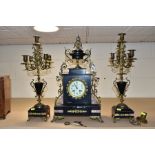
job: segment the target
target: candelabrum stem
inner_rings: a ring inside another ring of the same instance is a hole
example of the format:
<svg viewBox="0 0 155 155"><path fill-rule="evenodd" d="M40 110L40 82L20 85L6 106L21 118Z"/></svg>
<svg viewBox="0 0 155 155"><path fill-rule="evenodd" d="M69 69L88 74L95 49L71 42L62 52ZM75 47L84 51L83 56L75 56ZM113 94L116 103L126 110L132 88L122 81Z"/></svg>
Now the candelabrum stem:
<svg viewBox="0 0 155 155"><path fill-rule="evenodd" d="M38 103L41 103L41 98L38 94L37 102L38 100Z"/></svg>
<svg viewBox="0 0 155 155"><path fill-rule="evenodd" d="M38 66L37 71L37 77L39 83L40 81L40 70Z"/></svg>
<svg viewBox="0 0 155 155"><path fill-rule="evenodd" d="M122 104L124 101L124 96L122 95L120 95L120 103Z"/></svg>

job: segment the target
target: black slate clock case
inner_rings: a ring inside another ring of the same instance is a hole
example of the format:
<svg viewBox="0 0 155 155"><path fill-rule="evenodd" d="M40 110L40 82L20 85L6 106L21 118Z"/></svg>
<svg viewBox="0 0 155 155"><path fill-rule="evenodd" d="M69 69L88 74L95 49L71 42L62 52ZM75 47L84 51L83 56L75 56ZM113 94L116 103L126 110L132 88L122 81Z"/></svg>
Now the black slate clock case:
<svg viewBox="0 0 155 155"><path fill-rule="evenodd" d="M100 113L101 107L99 103L92 104L92 96L93 98L91 91L92 85L91 87L92 81L92 74L87 74L85 68L70 68L68 74L64 74L62 75L63 79L62 78L63 84L63 102L59 104L57 104L54 108L54 115L57 116L99 116L100 118ZM69 81L73 79L74 78L84 80L87 86L88 91L87 92L85 96L83 98L77 99L72 98L67 92L67 85Z"/></svg>

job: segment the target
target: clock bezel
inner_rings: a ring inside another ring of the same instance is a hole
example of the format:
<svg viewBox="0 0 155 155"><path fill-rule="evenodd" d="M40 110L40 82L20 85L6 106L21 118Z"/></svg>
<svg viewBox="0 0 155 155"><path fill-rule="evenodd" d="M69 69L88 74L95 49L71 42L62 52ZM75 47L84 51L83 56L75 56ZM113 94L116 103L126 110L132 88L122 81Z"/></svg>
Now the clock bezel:
<svg viewBox="0 0 155 155"><path fill-rule="evenodd" d="M88 87L86 81L79 78L72 78L72 79L68 81L67 86L67 91L68 95L74 99L79 99L83 98L87 95L88 89ZM72 83L76 81L78 81L82 82L85 87L85 89L83 93L82 94L82 95L75 97L71 95L70 90L69 88Z"/></svg>

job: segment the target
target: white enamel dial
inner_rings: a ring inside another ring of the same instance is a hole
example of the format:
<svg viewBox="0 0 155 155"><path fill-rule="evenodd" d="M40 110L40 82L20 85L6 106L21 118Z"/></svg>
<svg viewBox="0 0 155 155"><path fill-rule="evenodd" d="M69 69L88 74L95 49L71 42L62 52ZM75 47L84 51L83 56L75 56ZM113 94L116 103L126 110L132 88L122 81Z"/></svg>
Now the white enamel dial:
<svg viewBox="0 0 155 155"><path fill-rule="evenodd" d="M79 80L74 80L70 82L68 86L68 89L69 95L73 97L74 98L80 98L84 96L86 91L86 87L83 81Z"/></svg>

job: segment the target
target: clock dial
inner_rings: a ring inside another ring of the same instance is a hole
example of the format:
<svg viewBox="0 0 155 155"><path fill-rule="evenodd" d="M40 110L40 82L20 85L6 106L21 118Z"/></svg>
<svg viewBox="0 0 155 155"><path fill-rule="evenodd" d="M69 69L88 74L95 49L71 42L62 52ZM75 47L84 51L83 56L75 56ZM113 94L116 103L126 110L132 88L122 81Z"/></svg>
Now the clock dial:
<svg viewBox="0 0 155 155"><path fill-rule="evenodd" d="M68 88L67 89L70 96L74 98L79 99L83 97L85 95L86 91L86 86L84 82L85 81L77 80L71 80L69 83Z"/></svg>

